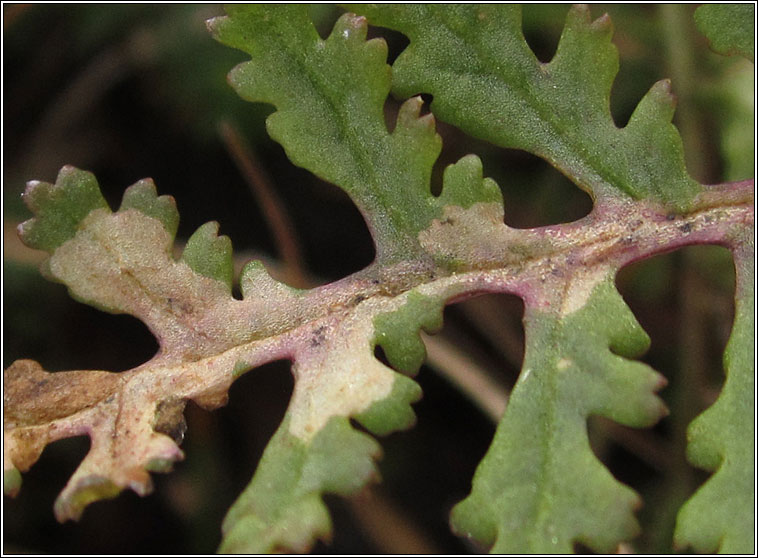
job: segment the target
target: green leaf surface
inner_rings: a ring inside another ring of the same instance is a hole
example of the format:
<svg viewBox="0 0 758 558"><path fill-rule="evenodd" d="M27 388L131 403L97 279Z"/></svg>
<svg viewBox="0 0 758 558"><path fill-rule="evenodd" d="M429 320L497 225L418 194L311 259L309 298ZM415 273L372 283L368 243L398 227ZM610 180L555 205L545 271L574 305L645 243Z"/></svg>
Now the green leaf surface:
<svg viewBox="0 0 758 558"><path fill-rule="evenodd" d="M182 260L197 273L221 282L226 285L231 293L234 272L233 272L232 249L231 240L227 237L218 235L218 223L207 223L202 226L189 238L182 254Z"/></svg>
<svg viewBox="0 0 758 558"><path fill-rule="evenodd" d="M491 446L476 472L471 495L453 509L451 522L456 532L473 538L491 548L491 552L548 554L572 552L574 543L580 542L598 552L612 552L619 543L635 536L638 529L633 513L640 503L637 494L614 479L593 454L588 443L586 421L591 414L599 414L628 425L640 427L654 423L667 412L655 393L666 381L647 366L625 358L639 356L647 347L649 340L613 286L613 281L610 277L597 285L582 308L564 315L527 309L525 324L527 344L523 369Z"/></svg>
<svg viewBox="0 0 758 558"><path fill-rule="evenodd" d="M170 196L158 196L155 184L149 179L139 181L125 191L119 211L125 211L129 209L136 209L145 215L153 218L161 222L171 238L175 237L179 222L179 216L175 202Z"/></svg>
<svg viewBox="0 0 758 558"><path fill-rule="evenodd" d="M751 230L746 231L735 252L737 279L735 302L736 315L731 336L724 354L725 382L718 400L708 409L692 422L688 430L688 458L695 465L714 473L680 510L677 520L675 540L680 547L691 546L700 553L755 554L755 436L754 407L755 377L754 236Z"/></svg>
<svg viewBox="0 0 758 558"><path fill-rule="evenodd" d="M429 333L437 332L442 326L442 310L444 306L444 300L424 296L412 291L409 295L407 303L399 310L391 313L379 315L375 320L375 342L383 347L388 360L393 367L408 374L415 374L423 363L427 354L419 333L422 328Z"/></svg>
<svg viewBox="0 0 758 558"><path fill-rule="evenodd" d="M50 252L75 235L83 219L94 209L107 208L107 204L101 194L97 182L92 174L67 166L60 171L55 185L38 181L29 182L23 196L25 203L38 216L22 224L19 232L30 247Z"/></svg>
<svg viewBox="0 0 758 558"><path fill-rule="evenodd" d="M224 538L219 551L223 553L268 553L280 551L306 552L314 539L328 537L331 531L331 523L328 512L321 498L321 493L326 492L348 495L357 491L370 479L377 475L373 462L380 452L378 444L368 436L353 429L347 419L334 417L310 442L304 442L289 433L289 421L285 420L269 443L253 480L227 514L223 526Z"/></svg>
<svg viewBox="0 0 758 558"><path fill-rule="evenodd" d="M712 49L718 53L726 55L739 54L754 62L755 22L755 3L731 3L729 4L706 4L698 7L695 13L695 19L698 29L709 39Z"/></svg>
<svg viewBox="0 0 758 558"><path fill-rule="evenodd" d="M555 55L549 63L540 62L528 46L522 32L520 7L513 5L475 5L405 4L401 5L351 5L351 9L368 16L371 23L403 32L412 42L393 64L393 91L402 97L428 92L435 97L430 108L437 117L496 145L523 149L545 158L596 199L623 194L636 199L649 198L678 211L686 210L700 189L684 168L682 140L671 123L675 102L668 81L660 81L649 90L624 128L618 128L610 115L610 92L618 67L618 53L611 43L612 25L607 15L592 21L587 6L571 8Z"/></svg>

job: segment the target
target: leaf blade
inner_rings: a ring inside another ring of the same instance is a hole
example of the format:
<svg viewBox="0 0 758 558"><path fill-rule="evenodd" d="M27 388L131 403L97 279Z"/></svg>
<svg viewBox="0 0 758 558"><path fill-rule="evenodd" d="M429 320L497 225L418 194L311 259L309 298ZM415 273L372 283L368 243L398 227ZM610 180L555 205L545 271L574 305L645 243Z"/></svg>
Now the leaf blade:
<svg viewBox="0 0 758 558"><path fill-rule="evenodd" d="M755 467L754 456L755 422L746 418L755 414L753 394L755 385L754 350L754 233L748 230L741 234L734 249L737 278L734 326L724 354L725 382L718 400L690 424L687 434L688 438L687 457L692 464L714 473L682 507L678 513L674 539L679 547L692 546L697 552L750 553L755 551L754 531L755 519Z"/></svg>
<svg viewBox="0 0 758 558"><path fill-rule="evenodd" d="M633 512L639 505L639 498L632 490L616 481L593 454L587 438L586 421L590 414L600 414L629 425L640 426L652 424L665 414L665 407L654 393L666 383L662 377L644 365L618 356L637 356L649 341L613 287L612 280L605 279L596 285L583 305L563 316L527 308L525 319L527 342L523 369L489 451L477 469L471 494L453 509L451 521L455 531L480 541L496 553L572 553L574 543L580 542L599 552L610 552L620 543L636 535L638 528Z"/></svg>
<svg viewBox="0 0 758 558"><path fill-rule="evenodd" d="M682 141L670 122L674 102L666 84L656 83L640 105L636 125L618 129L610 116L610 85L618 70L618 55L610 40L613 28L607 15L592 21L587 7L575 6L570 9L555 57L547 64L540 63L526 44L522 33L520 11L516 6L468 5L452 8L429 5L356 5L351 8L368 16L373 23L405 33L412 42L393 64L393 91L402 96L424 92L434 95L432 109L437 117L496 145L523 149L544 158L596 199L624 194L635 199L652 199L676 211L687 211L700 189L684 168Z"/></svg>

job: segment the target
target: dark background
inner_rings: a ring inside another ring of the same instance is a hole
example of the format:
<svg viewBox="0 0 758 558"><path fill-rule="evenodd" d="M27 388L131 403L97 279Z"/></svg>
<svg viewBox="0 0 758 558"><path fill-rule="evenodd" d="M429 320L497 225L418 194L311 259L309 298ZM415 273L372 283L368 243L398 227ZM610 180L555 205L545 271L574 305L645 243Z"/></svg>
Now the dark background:
<svg viewBox="0 0 758 558"><path fill-rule="evenodd" d="M232 156L233 146L219 131L223 122L250 148L249 161L280 199L291 221L288 236L299 245L300 278L314 284L333 280L365 267L373 258L372 242L360 215L342 192L289 163L281 148L267 138L263 122L271 107L243 102L226 83L225 75L245 55L216 43L205 30L204 19L223 13L219 5L5 5L3 50L4 368L18 358L35 358L48 370L85 369L126 370L150 358L158 346L145 327L133 317L104 314L67 298L64 286L45 282L36 270L41 255L19 244L14 227L30 215L19 199L27 179L52 181L66 163L95 172L107 199L116 208L124 189L139 179L152 176L160 193L176 197L181 219L178 237L185 239L202 223L216 219L233 242L238 261L261 257L275 268L281 258L268 216ZM286 363L272 363L249 373L233 385L228 406L211 414L189 404L186 412L189 428L183 445L187 458L170 475L154 475L155 492L143 499L127 491L114 500L90 505L79 523L56 524L52 503L89 447L85 437L52 443L24 478L22 490L14 500L4 498L4 553L211 553L218 547L223 514L248 482L267 441L283 416L293 384ZM645 360L667 376L670 385L661 393L673 412L654 429L641 432L593 419L589 426L594 450L615 476L641 493L646 503L639 516L645 532L627 550L654 553L670 551L674 512L706 477L684 460L684 430L689 421L717 397L722 379L721 355L731 328L734 272L726 249L697 246L635 264L619 273L618 286L653 341ZM382 483L354 500L326 497L334 519L334 539L313 549L319 553L416 552L460 553L480 551L448 532L448 510L468 493L470 480L494 433L495 424L434 367L424 367L418 376L425 398L415 406L419 420L415 429L383 438ZM705 183L746 178L752 171L752 65L712 55L691 21L694 6L592 6L594 18L608 10L614 21L622 68L612 91L612 114L621 127L639 100L656 80L670 76L680 102L676 121L683 133L691 174ZM453 127L437 123L445 145L434 175L437 186L444 166L473 151L483 159L485 172L503 187L508 225L526 227L572 221L591 209L589 198L538 157L469 139ZM515 383L523 352L522 304L517 298L501 294L448 307L442 337L506 391ZM528 5L524 12L525 36L542 61L550 60L558 40L568 6ZM321 4L311 11L323 36L341 11ZM389 41L391 62L408 42L402 35L371 29ZM390 98L386 111L390 118L399 104Z"/></svg>

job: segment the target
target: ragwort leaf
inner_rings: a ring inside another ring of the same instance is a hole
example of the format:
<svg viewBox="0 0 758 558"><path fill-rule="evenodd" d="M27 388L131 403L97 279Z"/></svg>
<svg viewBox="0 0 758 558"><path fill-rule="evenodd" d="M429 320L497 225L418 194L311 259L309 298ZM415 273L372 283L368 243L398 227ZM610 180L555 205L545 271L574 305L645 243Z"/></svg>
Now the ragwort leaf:
<svg viewBox="0 0 758 558"><path fill-rule="evenodd" d="M274 104L277 110L266 120L270 136L283 145L292 162L309 170L346 191L362 213L376 242L377 262L388 263L402 259L425 257L415 236L441 213L441 205L430 192L430 178L433 164L441 150L441 138L436 134L432 115L420 116L421 98L410 99L402 105L392 134L386 128L383 107L390 89L392 74L386 62L387 46L381 39L366 41L367 26L364 18L347 13L341 17L326 41L320 38L308 16L306 6L235 5L228 8L228 16L211 20L208 26L220 42L247 52L253 58L231 71L229 80L241 96L248 100ZM499 190L490 180L486 189L489 200L500 200Z"/></svg>
<svg viewBox="0 0 758 558"><path fill-rule="evenodd" d="M327 536L322 492L350 493L375 476L372 459L379 453L375 441L351 428L347 419L351 416L379 435L410 426L416 418L409 406L421 396L419 386L374 358L374 317L397 310L406 298L378 294L380 280L358 277L339 288L298 291L273 280L258 261L245 265L240 279L243 301L231 297L231 249L229 240L218 236L216 223L204 225L190 239L179 261L173 258L172 242L178 219L172 199L157 196L151 181L141 181L126 191L121 208L115 213L97 203L71 227L66 240L47 221L51 204L67 205L67 192L76 201L82 191L97 185L91 174L67 166L55 185L31 182L26 197L36 216L22 225L22 239L28 231L35 245L55 246L43 266L49 278L66 284L74 297L108 311L129 313L144 321L159 340L160 352L146 364L119 374L102 371L45 372L36 361L18 360L4 371L4 473L6 493L13 494L20 488L20 473L32 466L48 443L69 436L88 435L93 444L54 506L59 520L77 519L90 502L114 496L127 487L144 496L152 489L149 471L164 471L184 456L178 447L184 432L183 407L188 398L209 409L224 404L230 384L244 372L270 360L289 358L294 362L295 390L284 423L267 450L256 479L225 522L230 548L251 550L308 547L316 536ZM286 466L293 476L286 490L271 492L265 479L280 472ZM247 510L248 492L255 495L256 508ZM254 535L261 529L269 534L262 539ZM342 467L346 474L336 479L334 473ZM370 285L374 295L361 294Z"/></svg>

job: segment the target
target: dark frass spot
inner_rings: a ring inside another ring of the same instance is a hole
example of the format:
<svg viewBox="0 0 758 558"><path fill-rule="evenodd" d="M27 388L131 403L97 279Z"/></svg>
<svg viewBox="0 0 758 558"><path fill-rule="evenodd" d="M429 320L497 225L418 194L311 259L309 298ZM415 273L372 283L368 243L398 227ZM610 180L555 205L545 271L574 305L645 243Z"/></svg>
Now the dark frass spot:
<svg viewBox="0 0 758 558"><path fill-rule="evenodd" d="M312 335L310 341L310 347L316 347L322 345L326 337L324 333L325 329L325 326L320 326L312 332Z"/></svg>

